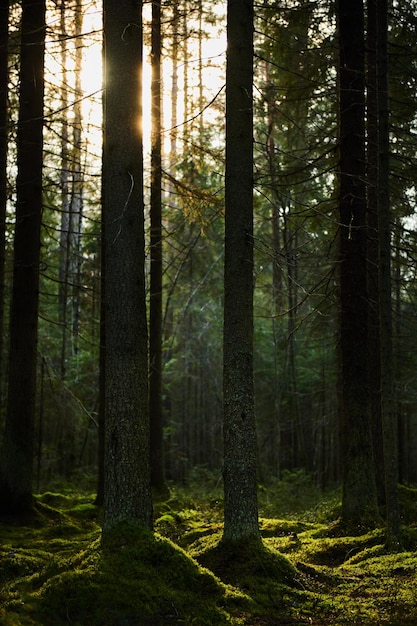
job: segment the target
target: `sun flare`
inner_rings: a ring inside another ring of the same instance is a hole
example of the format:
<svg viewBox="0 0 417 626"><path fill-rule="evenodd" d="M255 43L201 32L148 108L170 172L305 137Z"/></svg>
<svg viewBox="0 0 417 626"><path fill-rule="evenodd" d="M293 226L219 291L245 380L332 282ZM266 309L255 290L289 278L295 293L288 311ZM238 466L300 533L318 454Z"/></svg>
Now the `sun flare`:
<svg viewBox="0 0 417 626"><path fill-rule="evenodd" d="M47 102L46 115L61 124L64 117L69 123L74 122L74 116L81 114L81 120L83 140L91 159L100 160L102 143L103 93L103 72L102 17L101 2L92 0L84 4L81 25L81 37L74 36L74 9L67 8L65 29L63 33L63 17L55 6L49 5L47 17L48 29L45 62L45 76L52 95ZM168 153L170 137L174 126L180 138L183 127L191 120L204 115L205 123L209 125L217 113L208 106L202 106L202 111L187 109L186 100L197 102L202 95L206 103L211 101L221 89L225 79L224 74L226 39L224 28L208 26L205 34L199 42L191 37L187 43L187 59L178 58L176 68L176 85L173 84L173 61L167 54L164 58L162 68L162 108L164 140L163 149ZM149 44L150 22L150 4L144 4L144 60L142 76L143 135L145 157L149 152L151 129L151 57ZM173 112L173 88L177 89L175 116ZM65 90L64 102L60 95ZM77 114L76 103L80 104ZM194 24L189 24L191 31Z"/></svg>

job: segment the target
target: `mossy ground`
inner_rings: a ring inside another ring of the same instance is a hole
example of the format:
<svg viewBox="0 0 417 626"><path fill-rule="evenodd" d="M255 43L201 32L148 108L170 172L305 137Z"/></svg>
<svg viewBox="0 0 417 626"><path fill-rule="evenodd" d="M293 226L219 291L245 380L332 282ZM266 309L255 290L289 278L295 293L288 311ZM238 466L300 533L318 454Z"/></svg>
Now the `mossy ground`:
<svg viewBox="0 0 417 626"><path fill-rule="evenodd" d="M303 476L299 479L290 479L260 490L261 530L264 544L224 546L220 541L222 528L221 492L205 482L183 490L173 489L169 500L155 505L155 534L136 527L123 527L101 541L100 512L94 505L94 496L72 492L64 494L46 493L38 497L35 515L18 524L4 518L0 523L0 625L5 626L163 626L173 624L204 626L271 626L281 624L387 624L402 626L417 624L417 555L417 489L401 488L403 531L403 549L395 554L386 553L383 529L359 531L350 536L336 536L331 527L339 506L337 493L324 499Z"/></svg>

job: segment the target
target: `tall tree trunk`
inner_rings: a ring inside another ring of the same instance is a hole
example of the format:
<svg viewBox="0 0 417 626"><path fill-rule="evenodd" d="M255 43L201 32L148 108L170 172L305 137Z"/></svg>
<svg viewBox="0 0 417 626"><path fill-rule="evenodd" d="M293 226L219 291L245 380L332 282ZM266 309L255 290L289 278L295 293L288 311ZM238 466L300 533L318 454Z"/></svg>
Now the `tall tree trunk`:
<svg viewBox="0 0 417 626"><path fill-rule="evenodd" d="M82 249L83 196L82 151L82 111L81 104L83 95L81 82L82 64L82 29L83 17L81 0L76 0L75 6L74 35L77 42L75 52L75 66L74 70L75 76L75 101L73 107L74 112L73 133L73 154L71 196L70 206L71 226L70 255L70 274L72 287L71 292L71 312L72 352L75 356L79 351L79 337L80 329Z"/></svg>
<svg viewBox="0 0 417 626"><path fill-rule="evenodd" d="M226 121L225 227L224 298L224 381L224 541L230 542L245 539L260 539L258 523L257 488L257 449L254 401L253 360L253 136L253 3L249 0L228 0L227 12Z"/></svg>
<svg viewBox="0 0 417 626"><path fill-rule="evenodd" d="M15 225L12 297L10 317L10 341L8 395L5 433L1 464L0 486L1 490L0 507L3 512L20 513L32 508L32 489L34 450L34 432L39 290L40 239L42 210L43 120L44 81L45 0L23 0L22 5L20 72L19 113L17 139L16 221Z"/></svg>
<svg viewBox="0 0 417 626"><path fill-rule="evenodd" d="M280 478L280 459L281 431L280 416L281 394L278 361L279 363L278 320L283 311L283 275L280 256L282 252L282 240L280 213L280 200L278 192L275 136L276 102L274 85L269 75L270 64L266 61L265 70L265 78L267 86L266 95L268 134L266 146L269 174L271 182L272 205L271 212L271 232L273 256L272 261L272 328L274 352L274 380L275 386L273 414L271 418L271 427L268 433L269 446L268 451L269 463L273 470L273 475Z"/></svg>
<svg viewBox="0 0 417 626"><path fill-rule="evenodd" d="M65 0L61 0L60 7L60 28L61 32L60 59L62 70L61 99L62 116L61 133L61 174L60 179L61 195L60 251L58 296L59 318L61 329L61 340L60 373L62 381L66 378L67 344L68 331L67 326L67 311L69 276L68 278L70 214L69 177L70 173L68 119L68 91L67 74L68 58L66 24L66 15Z"/></svg>
<svg viewBox="0 0 417 626"><path fill-rule="evenodd" d="M180 25L179 10L179 0L174 0L173 4L172 27L172 48L171 59L172 65L171 86L170 95L171 93L170 108L170 128L169 169L170 173L169 186L169 202L174 205L175 191L173 183L177 154L178 96L178 69L179 47L179 29Z"/></svg>
<svg viewBox="0 0 417 626"><path fill-rule="evenodd" d="M377 88L377 58L376 54L377 40L377 26L376 22L377 0L367 0L367 45L366 64L367 86L367 184L368 212L367 216L368 230L368 243L367 250L369 321L369 354L373 356L369 361L370 405L376 480L378 503L381 508L385 507L385 495L383 449L381 406L381 357L379 302L379 266L378 223L378 109Z"/></svg>
<svg viewBox="0 0 417 626"><path fill-rule="evenodd" d="M105 461L105 386L106 382L105 367L106 363L105 346L106 339L105 324L105 285L104 246L104 227L102 224L101 243L101 276L100 283L101 287L100 298L100 329L99 360L99 383L98 416L98 436L97 459L98 470L97 477L97 490L95 503L101 507L104 503Z"/></svg>
<svg viewBox="0 0 417 626"><path fill-rule="evenodd" d="M182 44L183 48L182 68L183 76L183 103L184 119L182 131L182 155L183 159L186 158L190 151L189 141L190 139L192 122L190 120L190 112L191 108L189 84L189 43L188 20L188 12L190 9L189 3L184 1L181 6L182 6L182 32L183 40Z"/></svg>
<svg viewBox="0 0 417 626"><path fill-rule="evenodd" d="M387 545L391 548L396 548L401 544L400 529L400 519L398 497L398 437L395 410L393 380L392 312L391 269L391 219L389 185L389 155L390 149L389 126L388 73L388 0L378 0L377 23L378 42L377 49L378 136L378 176L377 180L378 196L379 285L379 306L381 357L381 405L384 458L386 501Z"/></svg>
<svg viewBox="0 0 417 626"><path fill-rule="evenodd" d="M0 396L3 396L4 382L4 337L5 315L5 299L6 295L5 280L6 230L7 188L7 165L8 143L8 34L9 2L6 0L0 4Z"/></svg>
<svg viewBox="0 0 417 626"><path fill-rule="evenodd" d="M151 151L151 186L150 209L150 315L149 330L150 375L149 382L150 416L151 472L152 488L159 493L163 493L165 489L163 439L162 384L162 304L163 292L162 278L163 274L162 267L162 163L161 144L162 116L161 105L161 1L153 1L152 6L152 81L151 88L152 104L151 108L152 124Z"/></svg>
<svg viewBox="0 0 417 626"><path fill-rule="evenodd" d="M339 200L340 222L340 339L342 374L343 468L342 521L348 524L374 523L378 516L369 407L368 330L367 278L366 259L366 216L367 206L366 195L365 140L364 13L362 0L338 0L339 61L339 139L340 161Z"/></svg>
<svg viewBox="0 0 417 626"><path fill-rule="evenodd" d="M95 503L101 507L104 503L105 463L105 414L106 410L105 405L106 392L105 394L106 377L105 373L106 359L105 347L106 341L105 306L105 291L106 287L105 268L105 243L106 239L105 235L104 212L103 210L104 200L102 192L102 213L100 239L100 314L99 335L100 339L99 348L99 379L98 383L99 387L98 391L99 395L98 402L98 435L97 458L98 471L97 474L97 490ZM103 86L105 81L105 65L103 62L102 73ZM104 121L104 112L105 94L103 97L103 123ZM103 39L103 59L105 54L104 37Z"/></svg>
<svg viewBox="0 0 417 626"><path fill-rule="evenodd" d="M152 502L150 478L147 318L146 313L144 215L143 192L143 153L141 96L142 86L142 2L104 0L105 76L103 180L103 204L105 272L105 474L103 533L126 521L152 528Z"/></svg>

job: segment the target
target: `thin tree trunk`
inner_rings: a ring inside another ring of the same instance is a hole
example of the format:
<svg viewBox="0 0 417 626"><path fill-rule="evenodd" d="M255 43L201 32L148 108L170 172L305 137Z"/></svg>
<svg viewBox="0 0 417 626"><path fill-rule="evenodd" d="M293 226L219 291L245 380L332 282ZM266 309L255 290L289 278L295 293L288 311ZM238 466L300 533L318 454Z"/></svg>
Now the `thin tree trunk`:
<svg viewBox="0 0 417 626"><path fill-rule="evenodd" d="M61 174L60 178L61 192L60 250L58 300L59 312L59 318L61 326L61 342L60 371L61 379L65 381L66 375L67 347L67 309L69 277L68 278L69 248L70 217L69 174L70 169L69 154L68 111L68 96L67 69L68 61L65 0L61 0L60 7L60 27L61 33L60 58L62 69L61 102L62 113L61 136Z"/></svg>
<svg viewBox="0 0 417 626"><path fill-rule="evenodd" d="M391 274L391 219L389 185L389 154L390 150L389 127L388 66L387 60L388 50L388 0L378 0L377 22L378 42L377 50L378 122L378 146L379 150L378 169L378 213L379 255L379 303L381 354L381 404L384 457L386 499L387 545L391 548L398 548L401 542L399 504L398 499L398 442L393 383L392 309Z"/></svg>
<svg viewBox="0 0 417 626"><path fill-rule="evenodd" d="M71 322L72 338L72 352L75 356L79 351L79 346L81 294L82 246L83 195L82 156L82 111L81 107L82 91L81 79L82 67L82 26L83 20L81 0L76 0L75 8L74 35L76 40L75 59L75 92L73 134L73 154L72 177L70 211L71 221L70 262L70 273L72 286L71 293L71 308L72 318Z"/></svg>
<svg viewBox="0 0 417 626"><path fill-rule="evenodd" d="M1 464L0 486L1 490L0 507L3 512L18 513L31 509L34 451L34 435L38 318L40 243L42 208L43 122L45 24L45 0L23 0L22 7L20 73L19 112L17 143L16 219L14 239L14 254L10 333L8 396L4 443Z"/></svg>
<svg viewBox="0 0 417 626"><path fill-rule="evenodd" d="M266 96L268 132L267 145L268 166L272 192L271 232L273 253L272 266L272 326L274 353L274 380L275 384L274 403L274 412L271 418L272 425L270 430L269 443L269 457L273 475L279 478L280 474L280 457L281 435L280 413L281 395L281 386L279 378L278 357L279 352L278 339L278 319L283 310L283 275L280 260L280 256L282 252L281 235L280 210L279 211L280 201L278 191L276 168L276 149L274 137L275 131L276 105L274 94L274 87L269 78L269 63L267 62L265 68L267 88Z"/></svg>
<svg viewBox="0 0 417 626"><path fill-rule="evenodd" d="M187 20L189 5L187 8L187 2L183 2L182 6L183 10L182 18L183 52L183 62L182 66L183 76L183 102L184 120L182 138L183 138L182 151L183 160L189 153L189 147L188 142L190 137L191 123L188 121L190 117L190 105L189 80L189 46L188 37L189 37Z"/></svg>
<svg viewBox="0 0 417 626"><path fill-rule="evenodd" d="M377 0L367 0L367 53L366 57L367 77L367 185L368 209L367 219L368 229L367 262L368 274L369 334L369 352L372 357L369 361L370 405L376 480L378 503L381 509L385 507L385 490L382 427L381 406L381 355L380 332L379 299L378 201L378 120L376 48L377 42L376 16L377 6Z"/></svg>
<svg viewBox="0 0 417 626"><path fill-rule="evenodd" d="M163 275L162 266L162 160L161 137L162 126L161 71L161 1L153 1L152 6L152 77L151 92L152 100L151 181L150 212L150 308L149 337L150 371L149 386L150 408L151 479L153 490L163 494L165 485L164 472L163 429L162 396L162 306L163 290L162 279Z"/></svg>
<svg viewBox="0 0 417 626"><path fill-rule="evenodd" d="M0 4L0 395L3 396L4 382L4 364L5 360L4 347L5 305L6 292L5 283L6 228L7 192L7 165L8 143L8 34L9 2L6 0Z"/></svg>
<svg viewBox="0 0 417 626"><path fill-rule="evenodd" d="M170 204L174 204L175 200L175 190L172 181L174 178L177 154L178 97L178 67L179 45L178 39L179 27L179 9L178 4L179 0L174 0L173 5L172 27L173 31L172 36L172 52L171 56L172 68L171 85L170 118L170 149L169 147L170 156L169 169L171 176L169 180L169 200Z"/></svg>

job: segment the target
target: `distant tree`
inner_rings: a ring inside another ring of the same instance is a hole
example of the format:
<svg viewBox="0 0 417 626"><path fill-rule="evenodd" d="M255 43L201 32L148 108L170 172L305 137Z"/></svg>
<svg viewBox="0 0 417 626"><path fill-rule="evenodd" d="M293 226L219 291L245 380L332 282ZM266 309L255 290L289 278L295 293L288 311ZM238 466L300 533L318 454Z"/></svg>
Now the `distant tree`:
<svg viewBox="0 0 417 626"><path fill-rule="evenodd" d="M60 248L58 297L59 317L62 335L60 363L60 374L63 381L66 377L68 330L67 326L68 282L69 257L70 207L70 152L68 111L69 107L68 87L67 83L68 61L68 50L67 21L65 0L61 0L59 7L60 11L60 28L61 32L60 47L60 59L62 67L62 83L61 87L62 111L62 121L60 138L61 142L61 165L60 180L61 202L60 235L59 250Z"/></svg>
<svg viewBox="0 0 417 626"><path fill-rule="evenodd" d="M42 211L43 129L45 24L45 0L22 0L20 67L19 114L17 134L17 169L12 298L10 316L10 341L7 409L5 431L1 460L0 491L0 507L3 512L20 514L32 508L32 494L37 347L38 327L39 279L40 244Z"/></svg>
<svg viewBox="0 0 417 626"><path fill-rule="evenodd" d="M61 94L62 100L61 163L61 184L62 206L60 232L59 301L62 335L62 343L60 368L62 379L66 378L67 361L70 355L79 353L81 281L82 253L81 247L83 216L82 127L83 122L81 105L83 96L81 82L83 49L82 36L83 13L80 0L76 0L71 16L68 10L68 3L60 2L60 21L61 31L60 52L62 67L62 77ZM77 42L74 52L74 81L72 103L73 116L71 138L69 130L68 108L69 104L68 65L68 43L67 22L72 18L73 24L73 36Z"/></svg>
<svg viewBox="0 0 417 626"><path fill-rule="evenodd" d="M339 190L340 240L339 274L340 278L340 341L342 388L343 492L341 517L344 522L350 524L373 523L378 517L370 417L368 351L368 327L367 270L366 266L367 248L366 216L367 212L366 183L365 134L364 13L362 0L339 0L337 6L339 45Z"/></svg>
<svg viewBox="0 0 417 626"><path fill-rule="evenodd" d="M148 387L148 353L145 281L145 252L144 229L142 116L141 98L142 53L142 2L104 0L105 75L103 179L103 207L105 284L105 467L103 533L127 520L152 527L152 503L150 474Z"/></svg>
<svg viewBox="0 0 417 626"><path fill-rule="evenodd" d="M257 487L257 449L254 402L253 359L253 129L253 4L251 0L229 0L227 6L226 124L225 222L224 301L223 359L224 427L224 526L223 541L231 542L246 539L260 539L258 522Z"/></svg>
<svg viewBox="0 0 417 626"><path fill-rule="evenodd" d="M324 4L301 0L295 3L281 3L279 12L275 3L266 3L256 12L255 41L255 188L260 191L255 196L255 367L255 388L261 476L304 467L323 483L335 480L335 468L338 457L337 434L335 333L337 316L333 275L335 266L333 217L334 191L328 172L335 168L336 122L335 82L330 80L335 62L335 52L333 24ZM330 27L324 31L321 24L326 21Z"/></svg>

